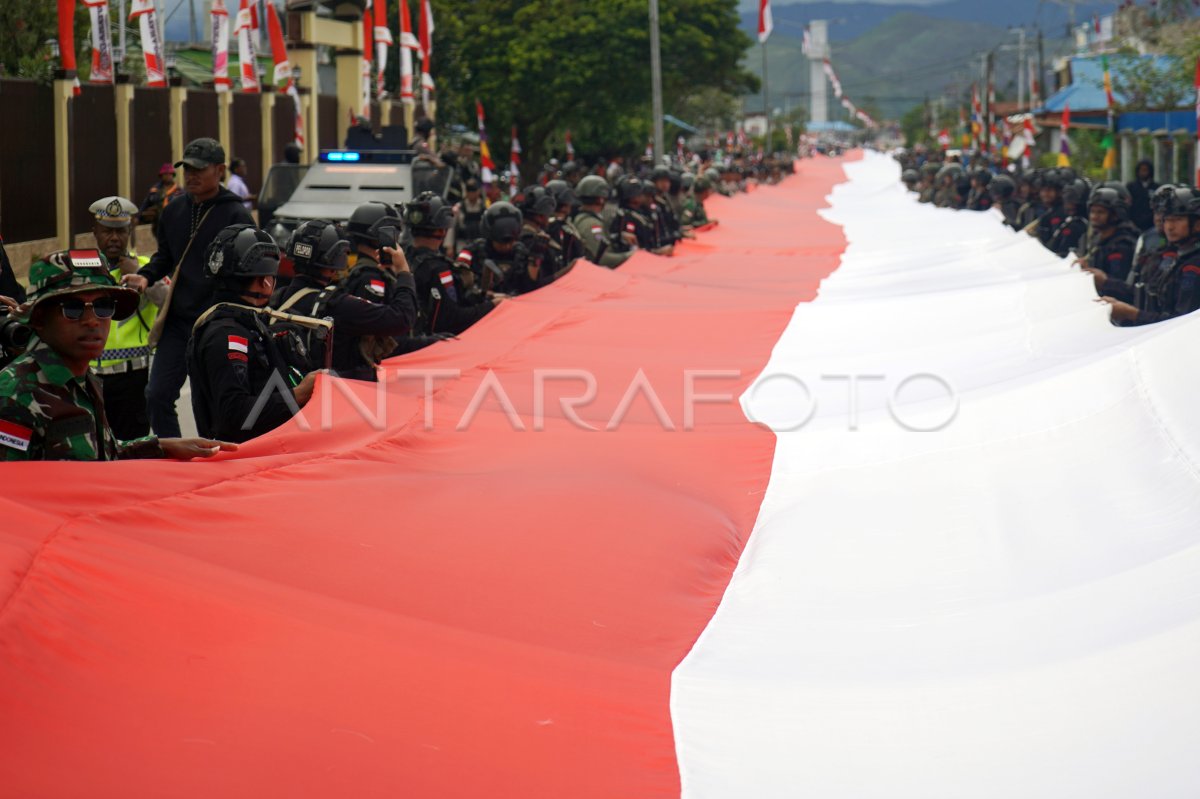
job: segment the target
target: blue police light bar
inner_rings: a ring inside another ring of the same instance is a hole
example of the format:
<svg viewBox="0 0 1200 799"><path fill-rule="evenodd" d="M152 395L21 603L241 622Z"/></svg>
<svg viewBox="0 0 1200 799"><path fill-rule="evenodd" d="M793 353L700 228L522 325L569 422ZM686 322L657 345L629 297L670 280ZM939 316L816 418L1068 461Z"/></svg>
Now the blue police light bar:
<svg viewBox="0 0 1200 799"><path fill-rule="evenodd" d="M328 163L363 163L386 164L404 164L411 163L415 156L415 151L355 150L321 150L318 157L319 162Z"/></svg>

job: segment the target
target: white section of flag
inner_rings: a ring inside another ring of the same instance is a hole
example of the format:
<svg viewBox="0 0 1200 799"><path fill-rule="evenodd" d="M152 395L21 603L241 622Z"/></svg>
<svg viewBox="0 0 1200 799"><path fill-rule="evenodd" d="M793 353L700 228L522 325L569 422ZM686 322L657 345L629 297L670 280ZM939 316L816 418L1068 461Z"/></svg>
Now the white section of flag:
<svg viewBox="0 0 1200 799"><path fill-rule="evenodd" d="M1200 371L1180 368L1179 357L1200 334L1200 316L1143 328L1113 328L1090 279L989 213L954 212L920 204L901 187L896 162L870 154L833 193L828 218L843 225L850 247L814 302L799 306L760 378L742 398L748 416L794 432L778 432L772 475L753 533L715 617L673 675L671 706L684 798L922 797L1186 796L1198 791L1200 632L1200 490L1200 420L1195 411ZM849 401L849 377L858 378L857 420ZM906 432L904 425L945 428L931 433Z"/></svg>

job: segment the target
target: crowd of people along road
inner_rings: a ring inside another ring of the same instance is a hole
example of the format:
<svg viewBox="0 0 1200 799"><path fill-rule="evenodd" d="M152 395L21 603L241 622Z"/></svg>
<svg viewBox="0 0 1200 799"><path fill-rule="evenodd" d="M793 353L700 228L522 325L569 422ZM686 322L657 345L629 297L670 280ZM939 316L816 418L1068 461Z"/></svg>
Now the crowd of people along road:
<svg viewBox="0 0 1200 799"><path fill-rule="evenodd" d="M1093 276L1099 298L1110 305L1112 322L1123 327L1150 324L1190 313L1200 308L1200 189L1184 184L1156 184L1151 161L1139 161L1133 182L1106 181L1094 184L1066 166L1013 173L995 168L978 155L970 166L955 160L939 161L932 153L914 152L900 155L903 183L924 202L948 208L982 211L997 207L1009 227L1036 237L1043 245L1063 258L1069 258Z"/></svg>
<svg viewBox="0 0 1200 799"><path fill-rule="evenodd" d="M90 205L97 248L56 251L31 266L28 289L16 282L0 248L0 460L94 460L209 457L281 425L310 399L319 373L374 382L381 361L456 336L508 299L538 289L560 278L581 259L615 269L640 250L669 257L677 242L717 223L706 214L704 201L715 192L731 195L754 183L776 182L793 169L791 161L737 154L716 164L703 152L683 163L623 165L621 161L547 163L536 183L507 196L499 184L482 185L477 162L443 152L456 171L449 197L423 192L402 208L372 200L359 206L344 224L319 219L302 224L282 246L254 225L245 191L231 191L225 151L214 138L190 141L179 163L163 165L158 184L142 207L121 196L104 197ZM199 438L182 438L175 405L188 379ZM153 222L158 248L149 258L133 254L133 232L139 219ZM284 285L278 281L280 262L290 258L296 276Z"/></svg>

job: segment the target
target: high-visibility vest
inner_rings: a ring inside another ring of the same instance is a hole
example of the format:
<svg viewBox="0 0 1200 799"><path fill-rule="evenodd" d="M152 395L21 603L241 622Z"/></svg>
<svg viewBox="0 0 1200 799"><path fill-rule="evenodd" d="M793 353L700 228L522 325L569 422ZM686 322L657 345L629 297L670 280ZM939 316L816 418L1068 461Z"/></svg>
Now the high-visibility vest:
<svg viewBox="0 0 1200 799"><path fill-rule="evenodd" d="M114 374L148 368L150 359L149 334L160 308L152 302L147 295L142 294L137 311L125 320L113 320L106 346L99 359L93 362L97 375ZM112 277L119 283L122 275L120 268L111 270ZM149 257L137 256L139 267L149 262Z"/></svg>

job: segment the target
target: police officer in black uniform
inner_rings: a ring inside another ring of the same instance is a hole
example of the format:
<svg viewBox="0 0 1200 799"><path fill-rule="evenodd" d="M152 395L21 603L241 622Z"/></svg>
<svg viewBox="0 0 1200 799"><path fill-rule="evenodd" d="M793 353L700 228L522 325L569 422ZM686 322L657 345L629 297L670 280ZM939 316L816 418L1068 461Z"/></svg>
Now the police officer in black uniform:
<svg viewBox="0 0 1200 799"><path fill-rule="evenodd" d="M1075 178L1063 187L1061 194L1064 217L1063 221L1053 232L1046 246L1061 257L1065 257L1075 251L1087 230L1087 203L1091 188L1083 179Z"/></svg>
<svg viewBox="0 0 1200 799"><path fill-rule="evenodd" d="M1125 282L1133 265L1133 260L1139 234L1136 228L1128 220L1129 205L1115 187L1101 187L1094 191L1089 200L1089 217L1090 227L1087 252L1082 260L1082 266L1096 277L1098 271L1103 279L1097 278L1097 288L1109 280Z"/></svg>
<svg viewBox="0 0 1200 799"><path fill-rule="evenodd" d="M557 202L553 196L544 186L526 186L521 195L522 229L518 240L528 251L533 259L538 262L538 285L544 285L553 281L566 268L561 246L548 232L550 221L557 211Z"/></svg>
<svg viewBox="0 0 1200 799"><path fill-rule="evenodd" d="M340 281L339 292L389 308L379 326L388 328L391 332L354 334L334 337L334 357L339 376L369 381L376 381L376 370L380 362L396 350L400 338L409 334L414 330L417 319L417 305L415 284L405 256L399 245L403 224L399 212L388 203L373 201L358 206L351 215L346 226L346 231L358 259L350 272Z"/></svg>
<svg viewBox="0 0 1200 799"><path fill-rule="evenodd" d="M489 312L503 300L504 296L473 291L476 278L472 270L447 258L442 251L442 242L454 220L454 213L440 196L432 192L424 192L406 205L406 221L414 239L408 259L415 281L420 313L417 332L421 335L442 334L458 335Z"/></svg>
<svg viewBox="0 0 1200 799"><path fill-rule="evenodd" d="M279 265L279 251L270 236L250 225L238 224L221 229L206 251L205 272L215 282L214 305L197 319L187 346L186 363L191 386L193 410L198 430L203 437L242 442L266 433L288 420L311 398L317 373L295 357L295 349L283 346L280 337L271 330L268 306Z"/></svg>
<svg viewBox="0 0 1200 799"><path fill-rule="evenodd" d="M1018 216L1020 208L1019 204L1015 198L1016 188L1016 183L1009 175L1001 174L991 179L988 185L988 190L994 207L998 207L1005 219L1005 224L1014 229L1019 230Z"/></svg>
<svg viewBox="0 0 1200 799"><path fill-rule="evenodd" d="M584 249L580 236L571 219L578 212L579 202L572 186L566 180L557 179L548 182L545 188L556 201L556 210L547 227L547 231L559 247L564 265L569 266L584 255Z"/></svg>
<svg viewBox="0 0 1200 799"><path fill-rule="evenodd" d="M287 287L279 290L272 297L271 306L280 311L319 319L331 318L338 334L334 337L331 364L336 375L375 380L374 367L368 373L364 368L363 337L383 339L404 337L413 329L411 298L401 289L393 292L390 303L376 302L347 292L333 278L346 270L350 245L340 229L330 221L316 220L304 223L294 232L288 246L288 254L295 266L296 276ZM396 252L396 258L402 260L403 253Z"/></svg>
<svg viewBox="0 0 1200 799"><path fill-rule="evenodd" d="M471 290L478 298L493 293L516 295L526 293L541 285L540 263L519 240L523 225L522 212L511 203L502 201L492 204L485 213L481 225L482 237L464 247L457 255L456 262L474 273L477 285Z"/></svg>
<svg viewBox="0 0 1200 799"><path fill-rule="evenodd" d="M1131 302L1114 296L1105 283L1103 300L1112 306L1112 320L1116 323L1137 326L1161 321L1190 313L1200 308L1200 196L1191 187L1173 187L1168 196L1160 200L1164 221L1165 243L1159 251L1157 258L1143 268L1132 291ZM1111 281L1117 287L1127 284Z"/></svg>

